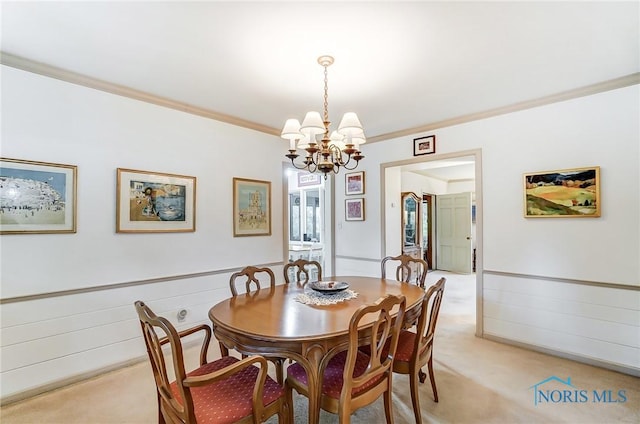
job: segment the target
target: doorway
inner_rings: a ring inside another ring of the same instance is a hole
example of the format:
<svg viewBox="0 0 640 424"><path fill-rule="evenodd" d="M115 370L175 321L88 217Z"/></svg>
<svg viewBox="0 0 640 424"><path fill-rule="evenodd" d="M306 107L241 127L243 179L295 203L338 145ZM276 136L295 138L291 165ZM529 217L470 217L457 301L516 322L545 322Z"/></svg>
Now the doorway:
<svg viewBox="0 0 640 424"><path fill-rule="evenodd" d="M332 231L333 213L332 198L333 184L323 178L321 174L310 173L293 168L290 164L283 164L283 193L287 193L283 198L283 242L284 247L283 258L285 263L301 259L312 260L320 263L323 275L332 275L334 263L332 259L333 253L333 238Z"/></svg>
<svg viewBox="0 0 640 424"><path fill-rule="evenodd" d="M432 270L437 270L437 242L435 236L435 210L438 194L446 193L446 186L453 187L457 192L473 191L473 210L474 224L472 230L474 252L473 257L475 267L471 275L475 281L475 298L476 336L482 336L483 331L482 310L482 180L481 149L417 157L394 162L380 164L381 191L381 220L382 230L381 257L397 254L397 247L400 243L400 233L394 229L400 221L400 210L397 206L400 198L400 193L408 189L402 186L402 173L406 172L421 175L437 172L433 169L441 169L441 179L433 178L429 184L415 182L421 178L413 178L408 174L408 184L414 184L409 191L416 191L420 195L431 196L431 214L422 218L428 220L426 244L426 252L431 255ZM456 179L454 175L455 167L464 163L473 167L472 176L469 181ZM460 189L460 185L472 186L472 189Z"/></svg>

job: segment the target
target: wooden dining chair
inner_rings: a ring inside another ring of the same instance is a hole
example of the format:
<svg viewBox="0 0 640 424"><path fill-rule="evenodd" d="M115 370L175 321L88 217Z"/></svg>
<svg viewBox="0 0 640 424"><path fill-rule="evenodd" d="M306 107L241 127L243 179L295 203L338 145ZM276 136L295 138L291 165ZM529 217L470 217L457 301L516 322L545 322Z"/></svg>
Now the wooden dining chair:
<svg viewBox="0 0 640 424"><path fill-rule="evenodd" d="M276 282L274 272L269 268L263 267L248 266L230 276L230 287L233 297L238 295L237 285L239 281L243 281L246 293L260 289L268 283L271 288L275 287Z"/></svg>
<svg viewBox="0 0 640 424"><path fill-rule="evenodd" d="M292 281L294 281L302 284L311 281L318 281L322 280L322 271L321 264L317 261L303 259L299 259L288 263L283 268L285 283L288 284ZM317 275L313 274L314 270Z"/></svg>
<svg viewBox="0 0 640 424"><path fill-rule="evenodd" d="M386 423L393 423L392 397L392 366L398 339L404 318L406 300L404 296L387 295L371 305L364 305L357 309L350 320L348 349L338 353L329 360L321 377L322 383L320 398L320 408L338 415L340 424L349 423L351 414L355 411L374 402L383 394ZM305 396L309 397L308 378L305 370L300 364L296 363L287 368L286 390L287 402L292 401L288 405L293 405L293 389ZM372 354L366 355L357 348L365 339ZM397 316L392 316L392 310L397 307Z"/></svg>
<svg viewBox="0 0 640 424"><path fill-rule="evenodd" d="M381 277L386 279L387 266L396 265L395 278L398 281L409 282L413 282L420 287L424 288L426 276L428 271L428 265L427 261L404 254L396 256L388 256L382 259L381 264Z"/></svg>
<svg viewBox="0 0 640 424"><path fill-rule="evenodd" d="M157 316L143 301L136 301L135 304L155 380L158 405L158 420L159 424L172 423L257 423L277 414L279 423L287 423L290 419L289 409L283 387L277 383L267 375L268 366L264 357L255 355L241 360L229 356L207 363L207 353L212 331L208 325L202 325L178 332L168 320ZM185 371L181 338L200 331L204 332L204 339L200 354L200 366L189 373ZM173 375L169 373L166 364L170 360L173 365ZM162 347L166 343L171 349L165 353Z"/></svg>
<svg viewBox="0 0 640 424"><path fill-rule="evenodd" d="M401 374L408 374L413 407L416 423L420 424L422 421L419 401L418 382L424 383L426 375L421 368L427 365L435 402L439 402L433 370L433 348L436 326L445 286L446 279L442 278L428 289L423 300L420 314L415 331L404 330L400 332L393 368L393 372Z"/></svg>
<svg viewBox="0 0 640 424"><path fill-rule="evenodd" d="M250 293L268 287L272 289L276 286L275 275L270 268L264 267L247 266L241 270L232 274L230 278L230 286L231 292L234 297L238 295L237 284L243 282L246 293ZM268 358L274 364L276 371L276 376L278 383L282 385L284 380L284 366L283 368L284 359L280 358ZM221 341L219 343L221 353L224 357L229 355L228 349Z"/></svg>

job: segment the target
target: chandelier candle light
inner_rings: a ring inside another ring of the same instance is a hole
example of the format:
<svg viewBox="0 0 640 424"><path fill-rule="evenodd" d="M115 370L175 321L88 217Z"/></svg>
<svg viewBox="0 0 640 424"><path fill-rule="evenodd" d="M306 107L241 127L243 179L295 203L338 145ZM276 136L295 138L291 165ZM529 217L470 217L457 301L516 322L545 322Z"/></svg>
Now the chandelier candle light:
<svg viewBox="0 0 640 424"><path fill-rule="evenodd" d="M322 119L318 112L313 111L307 113L301 125L297 119L287 119L281 134L282 138L290 140L289 154L284 155L290 159L294 167L298 169L304 169L311 173L318 171L324 173L324 179L331 172L338 173L341 166L350 171L356 168L360 160L364 158L360 151L360 145L366 142L363 128L356 114L352 112L345 113L336 131L330 134L330 123L328 115L328 74L327 69L334 61L333 57L327 55L318 57L318 63L324 67L324 115ZM296 164L295 159L300 155L296 153L297 148L306 151L306 155L302 164ZM319 144L317 140L318 135L323 135Z"/></svg>

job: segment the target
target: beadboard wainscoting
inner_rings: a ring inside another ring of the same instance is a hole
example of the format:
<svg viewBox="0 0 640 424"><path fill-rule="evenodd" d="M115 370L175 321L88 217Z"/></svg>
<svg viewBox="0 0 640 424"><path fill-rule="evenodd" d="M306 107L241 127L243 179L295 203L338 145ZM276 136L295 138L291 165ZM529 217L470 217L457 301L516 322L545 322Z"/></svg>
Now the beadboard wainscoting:
<svg viewBox="0 0 640 424"><path fill-rule="evenodd" d="M509 341L533 348L634 375L640 376L640 287L592 283L486 271L483 275L483 333L485 337Z"/></svg>
<svg viewBox="0 0 640 424"><path fill-rule="evenodd" d="M208 311L215 303L230 297L229 276L240 268L201 273L196 276L172 277L145 282L134 282L102 287L99 291L94 287L86 291L77 290L70 294L58 293L44 294L24 299L4 299L0 307L2 326L0 333L0 346L2 389L2 403L8 403L99 374L146 358L146 352L137 316L133 304L137 300L142 300L149 304L155 313L170 320L179 330L199 324L209 324ZM269 267L278 275L282 275L282 263L260 265ZM178 322L178 312L184 308L187 312L185 319Z"/></svg>

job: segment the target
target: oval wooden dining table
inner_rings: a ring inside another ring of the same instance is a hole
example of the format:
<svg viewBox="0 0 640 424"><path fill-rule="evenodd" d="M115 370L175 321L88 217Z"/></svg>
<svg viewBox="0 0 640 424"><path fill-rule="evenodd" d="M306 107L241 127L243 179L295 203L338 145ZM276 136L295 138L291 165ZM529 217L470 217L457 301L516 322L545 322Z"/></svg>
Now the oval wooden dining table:
<svg viewBox="0 0 640 424"><path fill-rule="evenodd" d="M278 285L229 298L213 306L209 312L215 337L229 349L234 349L243 354L258 354L272 358L289 358L301 364L307 372L309 388L309 424L317 424L319 420L321 378L324 368L331 357L348 346L348 326L353 313L362 305L371 304L388 294L404 295L406 299L405 323L409 325L417 318L425 291L418 286L389 279L355 276L326 277L322 280L343 281L349 283L349 289L357 293L357 297L330 305L309 305L297 301L296 297L304 292L304 286L297 283Z"/></svg>

